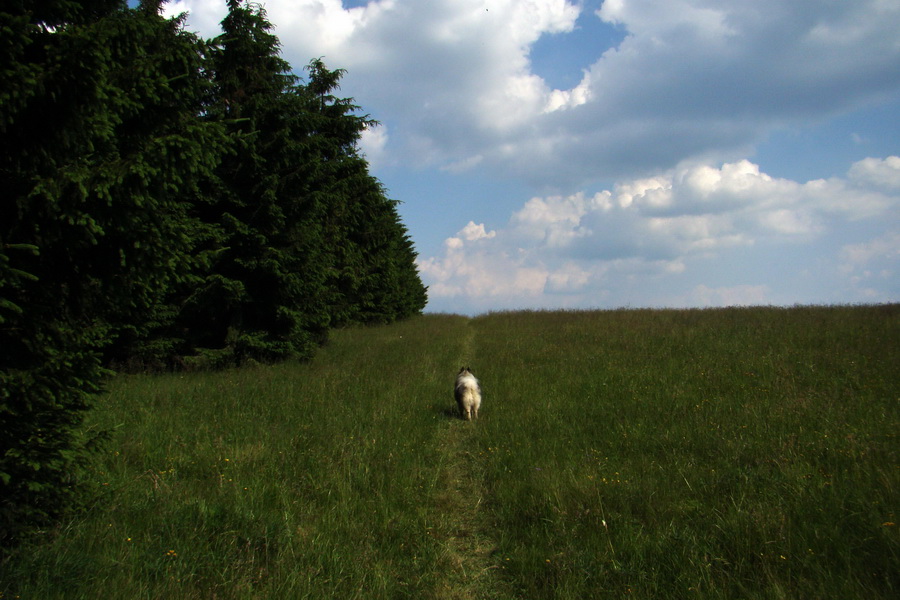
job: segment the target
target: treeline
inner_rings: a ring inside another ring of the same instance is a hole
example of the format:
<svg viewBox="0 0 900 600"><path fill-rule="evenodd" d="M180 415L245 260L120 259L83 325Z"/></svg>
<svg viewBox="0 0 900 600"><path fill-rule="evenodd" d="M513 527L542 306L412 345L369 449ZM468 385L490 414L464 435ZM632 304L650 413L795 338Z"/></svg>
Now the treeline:
<svg viewBox="0 0 900 600"><path fill-rule="evenodd" d="M0 546L21 531L56 517L77 498L77 471L92 440L81 431L83 415L111 367L193 368L310 357L333 327L354 323L390 322L422 311L427 297L415 267L413 246L395 208L356 147L361 133L375 122L359 113L352 100L335 97L342 74L313 59L300 79L280 56L279 44L261 6L230 0L220 36L207 41L183 30L181 21L161 17L161 0L145 0L135 9L120 0L12 0L0 9L0 398Z"/></svg>

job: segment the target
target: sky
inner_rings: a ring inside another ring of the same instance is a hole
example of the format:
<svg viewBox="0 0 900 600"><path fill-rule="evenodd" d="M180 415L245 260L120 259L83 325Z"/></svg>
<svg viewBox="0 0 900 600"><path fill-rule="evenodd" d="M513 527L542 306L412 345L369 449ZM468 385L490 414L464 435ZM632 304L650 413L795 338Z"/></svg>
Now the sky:
<svg viewBox="0 0 900 600"><path fill-rule="evenodd" d="M427 312L478 314L496 310L873 303L900 302L900 0L292 0L266 0L262 3L282 45L283 56L300 76L309 60L320 57L330 69L346 69L339 96L350 97L381 125L365 132L361 144L372 172L387 188L415 245L420 276L429 289ZM225 0L180 0L167 4L166 14L189 13L185 28L213 38L225 13Z"/></svg>

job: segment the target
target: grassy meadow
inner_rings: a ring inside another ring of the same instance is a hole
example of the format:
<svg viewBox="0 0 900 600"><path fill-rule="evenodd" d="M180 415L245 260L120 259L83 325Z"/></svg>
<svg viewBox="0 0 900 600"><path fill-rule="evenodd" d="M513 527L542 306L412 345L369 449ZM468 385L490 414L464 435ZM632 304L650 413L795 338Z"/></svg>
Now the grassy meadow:
<svg viewBox="0 0 900 600"><path fill-rule="evenodd" d="M338 330L313 361L204 373L122 376L115 378L91 415L91 425L113 432L96 466L97 501L91 510L38 538L0 566L0 597L29 599L244 598L647 598L896 598L900 587L900 305L883 306L491 313L483 316L427 315L389 326ZM469 424L456 417L451 384L460 365L469 365L483 383L481 420Z"/></svg>

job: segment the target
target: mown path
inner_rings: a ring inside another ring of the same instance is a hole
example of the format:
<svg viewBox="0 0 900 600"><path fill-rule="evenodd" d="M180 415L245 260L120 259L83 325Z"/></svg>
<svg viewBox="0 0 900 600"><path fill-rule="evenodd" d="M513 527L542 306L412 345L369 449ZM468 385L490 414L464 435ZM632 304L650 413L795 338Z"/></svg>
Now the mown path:
<svg viewBox="0 0 900 600"><path fill-rule="evenodd" d="M437 469L435 503L444 518L444 551L450 568L445 574L443 585L436 590L436 598L455 600L504 597L499 591L503 586L497 575L496 542L490 535L482 508L486 492L482 470L479 465L476 439L478 423L460 420L454 409L453 415L439 430L437 443L442 459ZM458 366L469 365L476 369L475 329L470 319L466 324ZM448 398L451 391L448 385Z"/></svg>

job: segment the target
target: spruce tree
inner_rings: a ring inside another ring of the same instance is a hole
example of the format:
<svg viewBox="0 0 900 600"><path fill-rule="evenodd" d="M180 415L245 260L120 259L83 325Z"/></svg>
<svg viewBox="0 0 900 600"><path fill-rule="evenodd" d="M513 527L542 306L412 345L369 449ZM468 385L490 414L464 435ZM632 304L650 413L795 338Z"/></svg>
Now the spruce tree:
<svg viewBox="0 0 900 600"><path fill-rule="evenodd" d="M352 99L338 98L334 94L345 71L328 69L320 59L313 59L308 66L309 81L305 89L324 157L317 172L327 199L324 221L330 266L327 284L331 319L334 325L353 323L386 323L421 312L427 301L426 290L418 276L412 243L396 209L397 203L387 197L385 187L369 173L369 165L359 153L358 143L365 129L378 124L368 117L355 114L359 108Z"/></svg>
<svg viewBox="0 0 900 600"><path fill-rule="evenodd" d="M77 467L89 442L80 434L82 418L104 377L103 356L125 351L167 317L158 311L165 291L189 275L195 225L189 213L192 202L219 159L224 138L219 124L198 119L206 91L198 40L158 14L158 2L149 2L132 11L123 2L96 1L21 2L15 11L4 9L0 18L11 43L3 46L0 68L0 187L5 191L0 208L0 431L0 538L11 539L26 528L57 516L76 498Z"/></svg>
<svg viewBox="0 0 900 600"><path fill-rule="evenodd" d="M327 204L317 172L326 158L319 147L324 139L316 134L314 120L308 109L305 91L279 54L279 43L262 7L231 0L221 36L212 41L211 67L216 85L216 101L208 116L227 125L232 145L217 172L217 184L210 194L209 203L198 208L203 219L221 233L210 249L216 255L204 281L187 300L182 318L192 329L193 343L215 362L240 362L248 359L275 360L290 357L309 358L325 337L329 324L326 285L327 257L321 225Z"/></svg>

